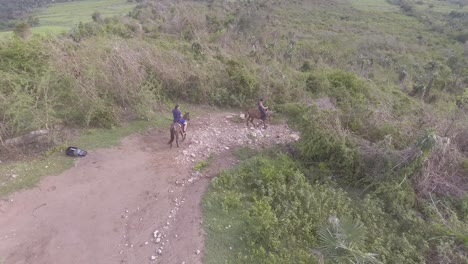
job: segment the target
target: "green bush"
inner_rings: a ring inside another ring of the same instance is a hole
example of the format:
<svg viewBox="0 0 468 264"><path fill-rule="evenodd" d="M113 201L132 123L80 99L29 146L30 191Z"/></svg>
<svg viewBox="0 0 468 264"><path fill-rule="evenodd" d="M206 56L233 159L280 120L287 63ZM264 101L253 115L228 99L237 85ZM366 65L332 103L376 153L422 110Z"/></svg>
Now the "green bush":
<svg viewBox="0 0 468 264"><path fill-rule="evenodd" d="M301 160L306 164L312 165L320 163L324 164L338 174L352 178L358 173L358 154L354 145L343 132L340 124L339 115L335 112L331 112L319 111L314 108L304 108L296 104L290 104L282 107L284 112L290 116L294 116L293 123L297 125L301 133L301 138L297 146L301 154Z"/></svg>
<svg viewBox="0 0 468 264"><path fill-rule="evenodd" d="M415 193L404 185L393 184L381 185L380 191L362 197L342 190L329 183L310 182L295 163L284 156L271 159L257 156L235 169L223 173L214 180L204 198L205 226L208 230L207 245L216 241L217 251L227 252L222 259L208 246L206 258L207 263L220 263L228 261L230 263L316 263L319 255L312 252L319 252L323 243L319 237L319 231L328 225L328 219L335 216L341 219L354 219L361 222L366 232L361 234L365 236L355 249L361 252L372 252L383 263L425 263L431 256L435 247L443 248L456 253L449 255L453 259L461 259L458 239L447 244L431 238L448 235L446 228L436 229L432 224L435 218L429 217L426 221L415 209ZM223 243L226 231L225 227L233 228L229 238L230 243ZM234 243L237 247L229 249Z"/></svg>
<svg viewBox="0 0 468 264"><path fill-rule="evenodd" d="M87 123L87 125L98 127L108 128L109 129L116 125L117 123L115 116L111 108L103 106L99 106L92 110L89 114L89 120Z"/></svg>
<svg viewBox="0 0 468 264"><path fill-rule="evenodd" d="M259 89L259 82L255 73L248 69L241 63L233 60L228 60L226 68L228 79L226 84L230 97L228 101L228 105L239 106L245 105L246 100L251 100L257 97Z"/></svg>

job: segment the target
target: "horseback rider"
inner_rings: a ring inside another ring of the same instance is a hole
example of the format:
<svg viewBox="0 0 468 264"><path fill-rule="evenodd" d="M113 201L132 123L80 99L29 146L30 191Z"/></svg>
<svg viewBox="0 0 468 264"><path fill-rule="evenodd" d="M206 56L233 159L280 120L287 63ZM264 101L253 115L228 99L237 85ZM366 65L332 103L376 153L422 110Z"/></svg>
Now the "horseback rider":
<svg viewBox="0 0 468 264"><path fill-rule="evenodd" d="M264 99L262 98L260 98L257 104L258 104L258 108L261 114L261 115L260 119L264 122L265 122L266 116L266 112L268 108L269 107L265 107L263 104Z"/></svg>
<svg viewBox="0 0 468 264"><path fill-rule="evenodd" d="M182 128L182 131L185 135L186 133L187 121L183 118L180 109L179 111L179 106L177 103L172 111L173 115L173 121L174 123L178 123L180 124Z"/></svg>

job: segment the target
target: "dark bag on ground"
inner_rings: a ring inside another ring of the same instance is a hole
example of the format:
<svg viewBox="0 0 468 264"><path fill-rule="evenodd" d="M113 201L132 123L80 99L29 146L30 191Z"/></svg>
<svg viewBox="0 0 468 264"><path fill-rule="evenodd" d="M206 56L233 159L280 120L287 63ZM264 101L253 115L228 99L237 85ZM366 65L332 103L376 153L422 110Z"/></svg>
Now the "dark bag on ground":
<svg viewBox="0 0 468 264"><path fill-rule="evenodd" d="M87 155L87 151L80 149L76 147L68 147L66 150L66 155L74 157L83 157Z"/></svg>

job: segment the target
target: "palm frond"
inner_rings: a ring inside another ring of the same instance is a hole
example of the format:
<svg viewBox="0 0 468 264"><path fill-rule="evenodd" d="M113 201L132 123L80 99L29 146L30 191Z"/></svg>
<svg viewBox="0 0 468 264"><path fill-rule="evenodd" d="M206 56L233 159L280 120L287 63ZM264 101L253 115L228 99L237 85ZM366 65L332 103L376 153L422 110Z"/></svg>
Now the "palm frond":
<svg viewBox="0 0 468 264"><path fill-rule="evenodd" d="M366 229L362 222L356 219L354 220L345 219L341 222L337 217L333 216L329 218L329 224L320 229L318 232L320 243L318 250L328 259L339 264L364 264L368 263L375 264L379 264L383 263L376 258L376 254L362 252L359 248L363 247L365 238Z"/></svg>

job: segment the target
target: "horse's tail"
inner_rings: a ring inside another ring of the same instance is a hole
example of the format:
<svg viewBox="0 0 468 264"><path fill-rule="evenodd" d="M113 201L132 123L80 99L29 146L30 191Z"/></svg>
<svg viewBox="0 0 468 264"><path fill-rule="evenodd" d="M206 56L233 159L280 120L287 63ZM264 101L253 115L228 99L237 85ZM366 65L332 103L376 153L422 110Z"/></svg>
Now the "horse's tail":
<svg viewBox="0 0 468 264"><path fill-rule="evenodd" d="M175 136L175 132L173 127L171 127L170 130L171 137L169 142L168 143L168 144L172 144L173 141Z"/></svg>

